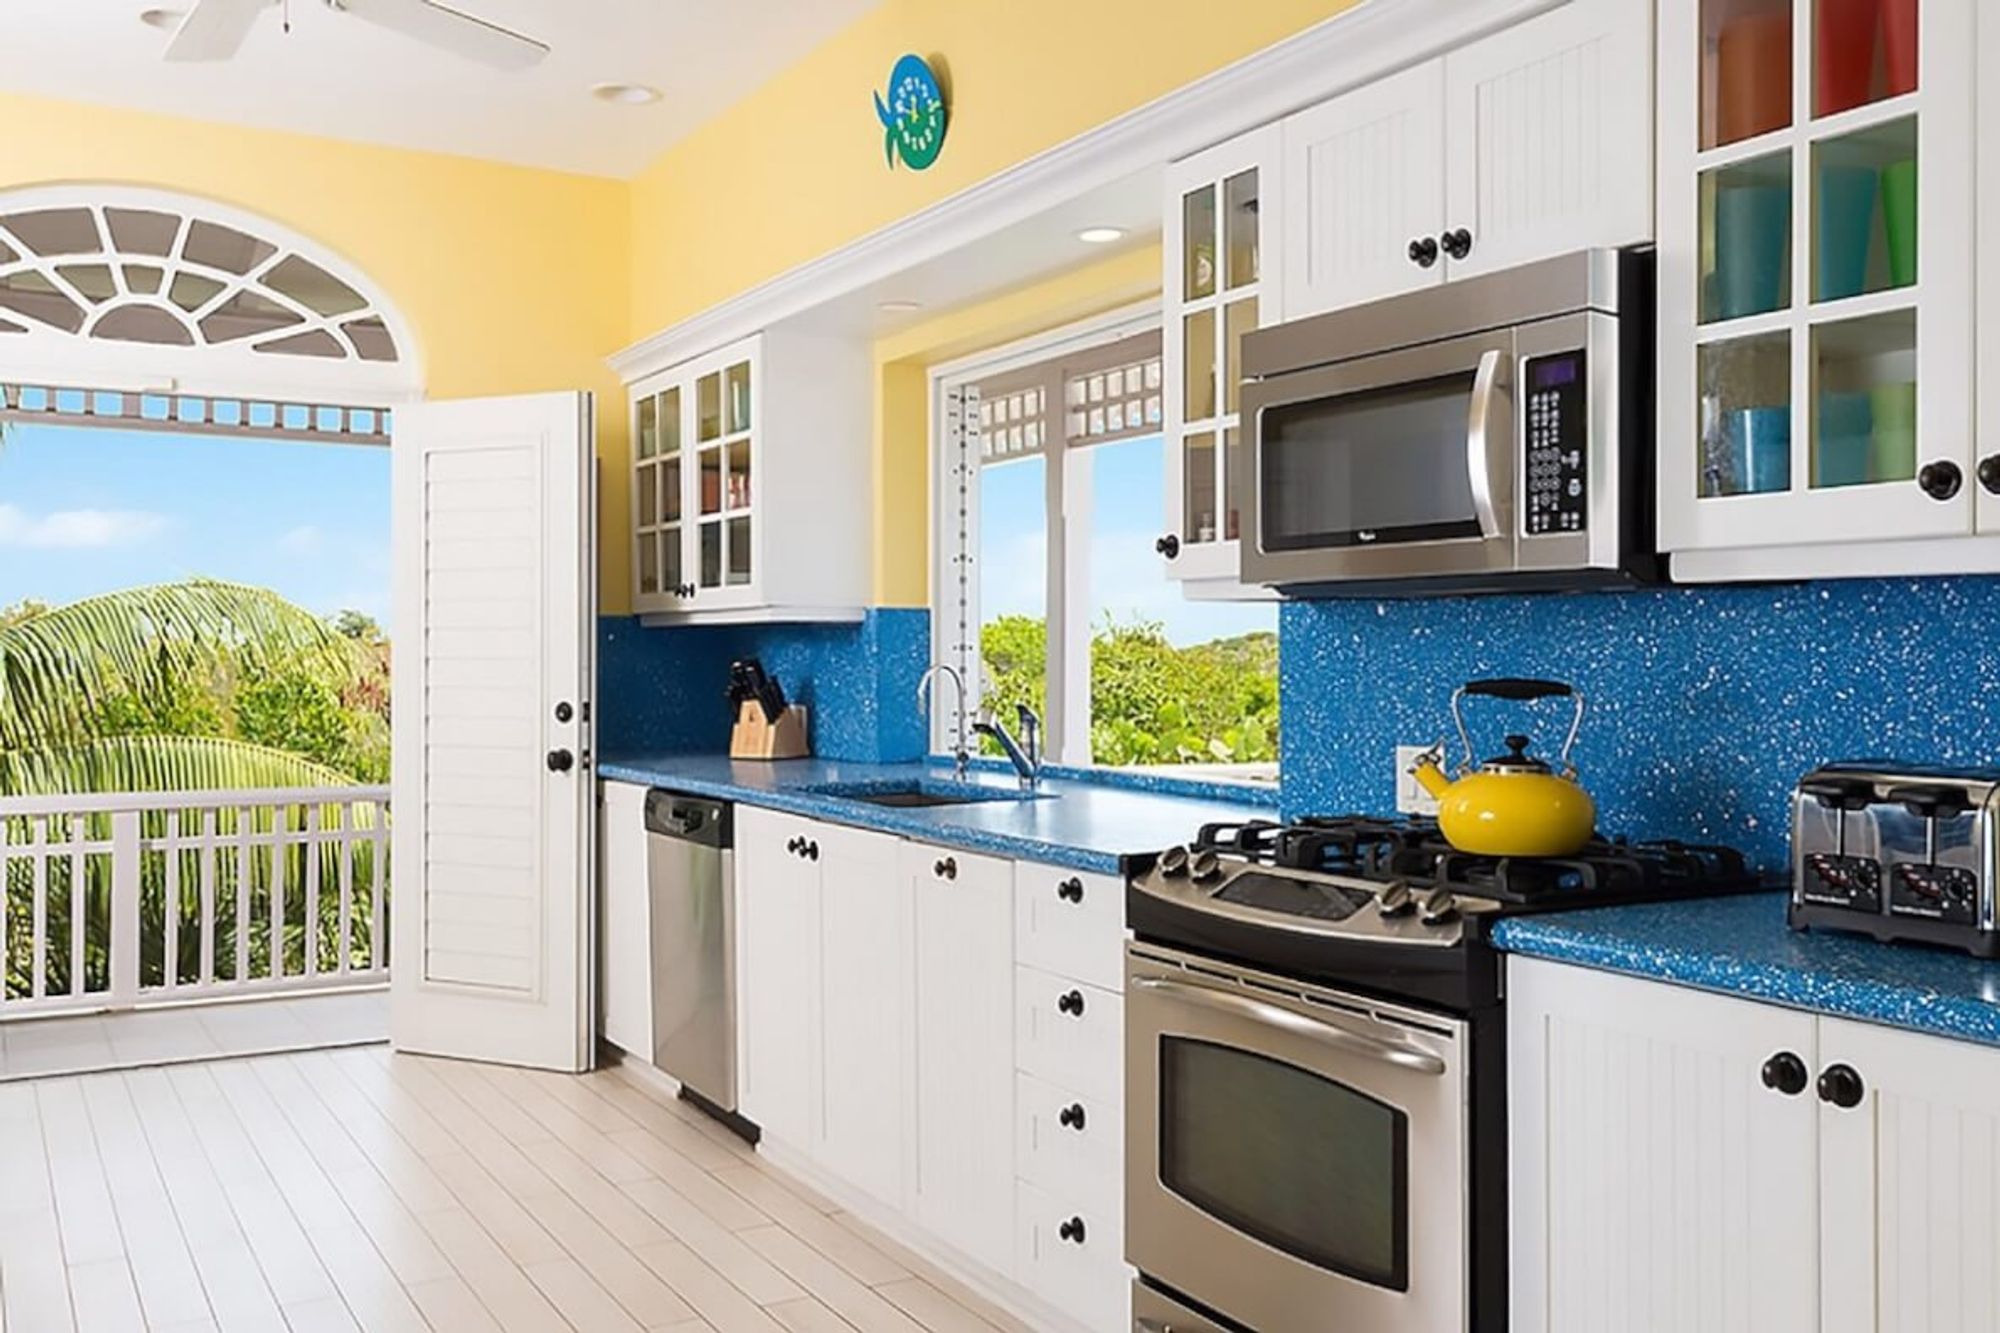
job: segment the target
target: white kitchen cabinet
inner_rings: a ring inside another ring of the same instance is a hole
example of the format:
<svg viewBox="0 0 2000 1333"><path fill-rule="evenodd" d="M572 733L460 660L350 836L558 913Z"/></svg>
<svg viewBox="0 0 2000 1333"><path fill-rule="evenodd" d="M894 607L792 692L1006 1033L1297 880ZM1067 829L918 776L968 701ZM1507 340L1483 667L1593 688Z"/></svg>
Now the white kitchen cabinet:
<svg viewBox="0 0 2000 1333"><path fill-rule="evenodd" d="M872 378L865 343L770 330L632 384L634 610L673 621L858 619L870 593Z"/></svg>
<svg viewBox="0 0 2000 1333"><path fill-rule="evenodd" d="M1123 991L1125 888L1122 878L1021 861L1015 865L1013 921L1015 954L1020 962L1044 972L1073 977L1105 990Z"/></svg>
<svg viewBox="0 0 2000 1333"><path fill-rule="evenodd" d="M1017 1251L1016 1262L1021 1281L1045 1301L1077 1320L1082 1327L1106 1333L1132 1328L1129 1307L1131 1282L1123 1262L1123 1229L1120 1217L1096 1214L1089 1205L1066 1191L1050 1191L1022 1181L1017 1187L1015 1217Z"/></svg>
<svg viewBox="0 0 2000 1333"><path fill-rule="evenodd" d="M1109 1218L1123 1217L1124 1118L1120 1101L1078 1091L1023 1073L1017 1075L1014 1094L1016 1167L1020 1179L1047 1191L1067 1191L1080 1199L1094 1215Z"/></svg>
<svg viewBox="0 0 2000 1333"><path fill-rule="evenodd" d="M1009 1267L1013 1242L1013 952L1010 946L1014 868L1008 861L913 842L904 844L904 866L913 904L915 987L915 1212L923 1226L963 1253L1000 1272Z"/></svg>
<svg viewBox="0 0 2000 1333"><path fill-rule="evenodd" d="M821 1132L815 1156L833 1173L885 1203L901 1206L907 1183L906 1156L911 1137L912 920L910 883L902 872L901 841L891 835L820 824L809 836L809 862L819 870L821 1076Z"/></svg>
<svg viewBox="0 0 2000 1333"><path fill-rule="evenodd" d="M1166 531L1156 545L1171 578L1199 586L1202 597L1266 596L1240 587L1238 548L1247 477L1239 409L1241 340L1245 334L1282 319L1281 249L1276 227L1281 214L1280 129L1272 124L1170 165L1165 172L1163 276L1164 447L1166 451Z"/></svg>
<svg viewBox="0 0 2000 1333"><path fill-rule="evenodd" d="M1572 0L1539 16L1296 114L1283 122L1284 310L1291 320L1585 248L1628 246L1653 239L1652 20L1648 0Z"/></svg>
<svg viewBox="0 0 2000 1333"><path fill-rule="evenodd" d="M1976 24L1973 0L1899 0L1887 6L1836 5L1830 0L1659 0L1659 512L1661 544L1680 579L1777 577L1801 570L1850 575L1994 567L1992 553L1972 541L1980 517L1974 408L1975 258L1974 212ZM1893 14L1911 18L1916 40L1892 41ZM1851 36L1834 26L1865 18Z"/></svg>
<svg viewBox="0 0 2000 1333"><path fill-rule="evenodd" d="M811 1152L819 1140L821 901L819 863L801 853L826 826L805 819L741 805L736 809L738 914L739 1108L745 1117L760 1126L766 1136L796 1151Z"/></svg>
<svg viewBox="0 0 2000 1333"><path fill-rule="evenodd" d="M1124 1047L1123 996L1071 978L1028 967L1018 967L1014 988L1016 1057L1019 1069L1054 1083L1075 1087L1123 1105Z"/></svg>
<svg viewBox="0 0 2000 1333"><path fill-rule="evenodd" d="M638 784L608 781L601 783L599 815L600 861L600 1032L607 1042L648 1062L653 1059L651 921L644 808L647 788Z"/></svg>
<svg viewBox="0 0 2000 1333"><path fill-rule="evenodd" d="M1579 1333L1606 1328L1742 1329L1781 1333L1991 1333L2000 1314L2000 1050L1536 960L1507 960L1512 1327L1519 1333Z"/></svg>

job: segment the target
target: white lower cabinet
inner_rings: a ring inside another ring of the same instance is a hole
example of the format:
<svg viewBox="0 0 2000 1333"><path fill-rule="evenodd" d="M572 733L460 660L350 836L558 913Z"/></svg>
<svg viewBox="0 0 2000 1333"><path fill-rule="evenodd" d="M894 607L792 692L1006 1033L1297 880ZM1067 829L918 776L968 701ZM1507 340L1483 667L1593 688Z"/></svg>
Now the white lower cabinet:
<svg viewBox="0 0 2000 1333"><path fill-rule="evenodd" d="M1016 1186L1016 1265L1020 1281L1048 1304L1073 1317L1083 1328L1111 1333L1130 1328L1128 1276L1123 1262L1122 1214L1094 1211L1088 1202L1066 1193L1051 1192L1023 1181Z"/></svg>
<svg viewBox="0 0 2000 1333"><path fill-rule="evenodd" d="M1072 978L1029 967L1018 967L1014 990L1016 1056L1023 1071L1054 1082L1122 1101L1124 1066L1123 996Z"/></svg>
<svg viewBox="0 0 2000 1333"><path fill-rule="evenodd" d="M1672 1330L1745 1329L1761 1333L1992 1333L2000 1321L2000 1050L1541 961L1508 960L1509 1119L1512 1328L1518 1333L1589 1333L1608 1328Z"/></svg>
<svg viewBox="0 0 2000 1333"><path fill-rule="evenodd" d="M738 924L739 1110L769 1137L795 1150L810 1151L818 1137L818 1067L820 1055L820 872L817 864L800 854L800 845L825 827L797 817L741 806L736 811Z"/></svg>
<svg viewBox="0 0 2000 1333"><path fill-rule="evenodd" d="M600 917L601 966L599 991L601 1036L612 1044L649 1062L653 1059L651 921L644 806L647 788L638 784L608 781L601 784L600 837Z"/></svg>
<svg viewBox="0 0 2000 1333"><path fill-rule="evenodd" d="M823 824L809 835L809 862L819 869L821 1084L821 1128L817 1155L834 1173L886 1204L901 1205L906 1187L905 1145L910 1141L912 969L910 884L903 874L902 840L888 835Z"/></svg>

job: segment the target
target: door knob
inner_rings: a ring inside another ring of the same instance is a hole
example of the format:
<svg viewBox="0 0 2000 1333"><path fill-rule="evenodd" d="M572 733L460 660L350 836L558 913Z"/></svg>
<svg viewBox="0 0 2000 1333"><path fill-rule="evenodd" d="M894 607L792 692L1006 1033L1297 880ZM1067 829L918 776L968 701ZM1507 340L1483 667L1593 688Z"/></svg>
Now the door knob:
<svg viewBox="0 0 2000 1333"><path fill-rule="evenodd" d="M1428 237L1421 237L1410 241L1408 249L1408 258L1420 268L1429 269L1437 263L1439 256L1439 245L1435 239Z"/></svg>
<svg viewBox="0 0 2000 1333"><path fill-rule="evenodd" d="M1852 1109L1860 1105L1865 1093L1865 1086L1859 1074L1851 1066L1836 1063L1823 1071L1817 1083L1817 1094L1822 1101L1843 1109Z"/></svg>
<svg viewBox="0 0 2000 1333"><path fill-rule="evenodd" d="M568 749L557 749L549 751L546 757L546 764L549 771L555 773L567 773L574 767L574 755Z"/></svg>
<svg viewBox="0 0 2000 1333"><path fill-rule="evenodd" d="M1086 1236L1085 1222L1079 1217L1073 1217L1060 1224L1058 1231L1060 1239L1079 1245L1084 1243Z"/></svg>
<svg viewBox="0 0 2000 1333"><path fill-rule="evenodd" d="M1084 996L1078 991L1073 989L1058 997L1057 1005L1059 1012L1075 1017L1081 1017L1084 1011L1085 1003Z"/></svg>
<svg viewBox="0 0 2000 1333"><path fill-rule="evenodd" d="M1761 1075L1764 1086L1787 1096L1795 1096L1803 1092L1809 1082L1809 1073L1803 1061L1794 1052L1782 1051L1769 1058L1762 1067Z"/></svg>
<svg viewBox="0 0 2000 1333"><path fill-rule="evenodd" d="M1175 559L1181 551L1181 542L1178 535L1170 533L1157 538L1155 545L1156 552L1169 560Z"/></svg>
<svg viewBox="0 0 2000 1333"><path fill-rule="evenodd" d="M1989 493L2000 495L2000 453L1983 458L1978 465L1977 476L1980 483Z"/></svg>
<svg viewBox="0 0 2000 1333"><path fill-rule="evenodd" d="M1071 877L1060 882L1057 887L1057 894L1060 899L1077 904L1082 902L1084 894L1084 887L1082 882L1079 878Z"/></svg>
<svg viewBox="0 0 2000 1333"><path fill-rule="evenodd" d="M1063 1127L1079 1131L1085 1129L1086 1119L1085 1108L1080 1104L1073 1104L1059 1110L1059 1122Z"/></svg>
<svg viewBox="0 0 2000 1333"><path fill-rule="evenodd" d="M1918 483L1927 495L1938 501L1949 501L1958 494L1962 484L1962 472L1957 464L1947 460L1942 460L1926 464L1919 470Z"/></svg>

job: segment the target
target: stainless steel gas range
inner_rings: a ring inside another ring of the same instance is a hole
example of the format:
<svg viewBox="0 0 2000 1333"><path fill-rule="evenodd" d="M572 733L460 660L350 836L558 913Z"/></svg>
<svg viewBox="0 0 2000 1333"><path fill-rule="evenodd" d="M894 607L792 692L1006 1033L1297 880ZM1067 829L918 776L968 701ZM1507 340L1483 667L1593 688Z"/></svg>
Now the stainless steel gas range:
<svg viewBox="0 0 2000 1333"><path fill-rule="evenodd" d="M1126 1259L1140 1271L1132 1308L1140 1333L1352 1333L1488 1333L1506 1328L1504 1042L1498 960L1487 941L1491 924L1507 913L1719 893L1760 887L1728 848L1596 842L1574 857L1548 861L1475 857L1452 851L1429 822L1344 818L1204 827L1192 843L1163 852L1128 888Z"/></svg>

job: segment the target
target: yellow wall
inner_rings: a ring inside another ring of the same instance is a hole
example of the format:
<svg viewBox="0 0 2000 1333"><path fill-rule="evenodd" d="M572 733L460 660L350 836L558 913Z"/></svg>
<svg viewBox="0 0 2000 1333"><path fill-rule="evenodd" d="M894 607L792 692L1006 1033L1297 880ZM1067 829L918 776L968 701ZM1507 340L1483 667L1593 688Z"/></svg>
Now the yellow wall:
<svg viewBox="0 0 2000 1333"><path fill-rule="evenodd" d="M0 188L59 181L103 181L150 185L217 199L272 218L343 256L379 285L415 328L431 397L453 397L588 388L599 394L603 492L603 599L608 612L629 606L626 422L623 390L602 359L628 340L630 187L620 182L15 96L0 96Z"/></svg>

